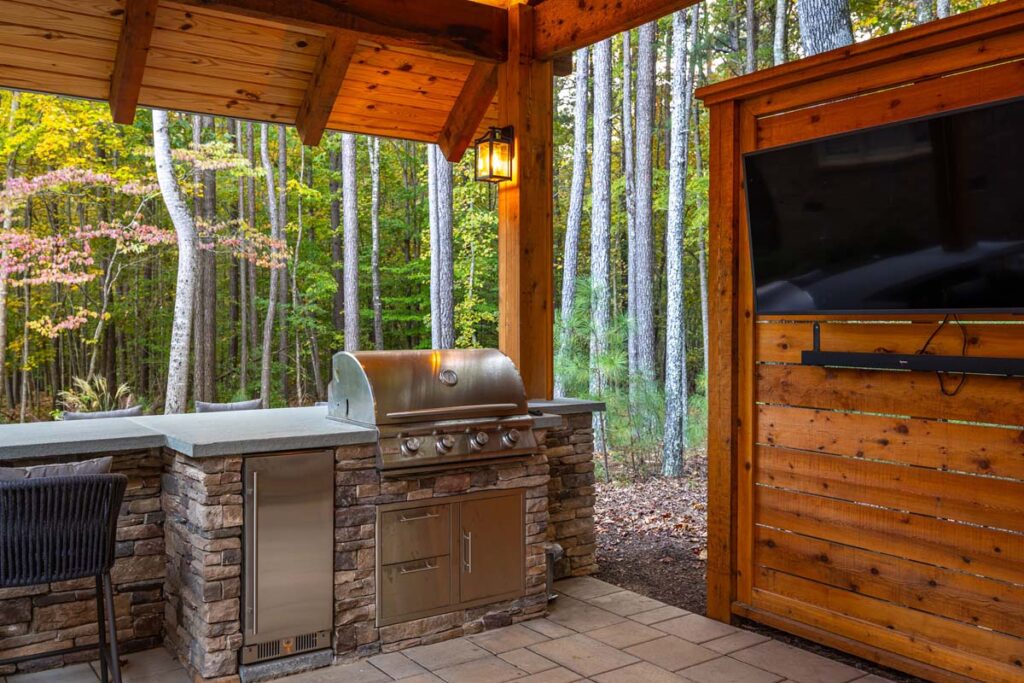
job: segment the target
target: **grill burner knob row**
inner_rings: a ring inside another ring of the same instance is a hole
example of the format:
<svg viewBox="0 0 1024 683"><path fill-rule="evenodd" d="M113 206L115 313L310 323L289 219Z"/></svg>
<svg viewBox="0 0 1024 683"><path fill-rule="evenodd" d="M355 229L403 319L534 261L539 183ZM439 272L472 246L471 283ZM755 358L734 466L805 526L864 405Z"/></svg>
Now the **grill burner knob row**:
<svg viewBox="0 0 1024 683"><path fill-rule="evenodd" d="M422 443L420 439L416 437L410 437L403 442L401 448L403 453L408 456L414 455L418 452L422 445Z"/></svg>
<svg viewBox="0 0 1024 683"><path fill-rule="evenodd" d="M518 429L509 429L503 436L502 440L507 447L515 447L518 443L520 441L521 435Z"/></svg>
<svg viewBox="0 0 1024 683"><path fill-rule="evenodd" d="M439 437L436 442L436 448L439 453L448 453L455 447L456 443L455 437L449 434L446 434Z"/></svg>
<svg viewBox="0 0 1024 683"><path fill-rule="evenodd" d="M470 437L470 445L475 450L481 450L488 444L490 437L488 433L484 431L479 431Z"/></svg>

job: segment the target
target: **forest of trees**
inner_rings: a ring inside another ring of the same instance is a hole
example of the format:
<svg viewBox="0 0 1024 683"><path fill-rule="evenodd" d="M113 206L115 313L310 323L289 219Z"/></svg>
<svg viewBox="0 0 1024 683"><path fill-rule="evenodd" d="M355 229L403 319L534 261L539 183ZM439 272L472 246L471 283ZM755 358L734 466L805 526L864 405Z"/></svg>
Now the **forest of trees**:
<svg viewBox="0 0 1024 683"><path fill-rule="evenodd" d="M133 127L112 124L106 104L0 90L0 422L48 419L64 407L98 409L133 400L153 412L184 412L193 402L261 398L265 406L307 405L324 398L332 353L338 350L497 346L497 224L495 188L472 180L471 158L453 167L433 145L332 133L316 148L303 147L292 128L174 112L140 111ZM606 467L677 474L685 468L688 450L702 446L706 359L707 115L693 95L697 87L976 7L988 0L711 0L577 52L572 76L556 79L555 186L556 289L561 293L556 331L556 387L558 395L601 398L610 407L595 426Z"/></svg>

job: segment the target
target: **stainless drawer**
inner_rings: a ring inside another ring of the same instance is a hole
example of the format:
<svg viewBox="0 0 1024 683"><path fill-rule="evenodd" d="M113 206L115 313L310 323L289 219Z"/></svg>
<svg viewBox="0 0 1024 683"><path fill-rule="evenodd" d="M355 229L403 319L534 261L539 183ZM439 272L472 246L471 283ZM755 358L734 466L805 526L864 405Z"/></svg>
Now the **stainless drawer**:
<svg viewBox="0 0 1024 683"><path fill-rule="evenodd" d="M450 504L443 504L384 512L380 516L380 563L386 565L447 555L450 553L451 535Z"/></svg>
<svg viewBox="0 0 1024 683"><path fill-rule="evenodd" d="M410 615L447 606L451 601L451 572L450 557L444 556L390 565L381 568L381 576L379 616L381 620L389 620L402 615Z"/></svg>

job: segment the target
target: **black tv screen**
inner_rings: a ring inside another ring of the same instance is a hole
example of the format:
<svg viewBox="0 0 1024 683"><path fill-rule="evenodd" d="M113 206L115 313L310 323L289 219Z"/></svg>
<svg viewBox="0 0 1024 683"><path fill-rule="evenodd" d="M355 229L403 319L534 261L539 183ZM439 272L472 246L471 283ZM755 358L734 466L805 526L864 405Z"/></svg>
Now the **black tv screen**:
<svg viewBox="0 0 1024 683"><path fill-rule="evenodd" d="M892 312L1024 312L1024 99L871 129L746 155L744 160L757 312L761 314Z"/></svg>

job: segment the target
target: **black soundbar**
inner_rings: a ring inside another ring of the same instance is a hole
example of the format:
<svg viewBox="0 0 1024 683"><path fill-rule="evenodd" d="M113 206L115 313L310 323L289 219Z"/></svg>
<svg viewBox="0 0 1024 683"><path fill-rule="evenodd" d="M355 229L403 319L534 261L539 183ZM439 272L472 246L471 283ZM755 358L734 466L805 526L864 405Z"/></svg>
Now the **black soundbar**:
<svg viewBox="0 0 1024 683"><path fill-rule="evenodd" d="M1024 377L1024 359L1013 358L956 356L919 354L901 354L821 351L811 350L802 352L802 364L810 366L868 369L903 370L992 375L1003 376Z"/></svg>
<svg viewBox="0 0 1024 683"><path fill-rule="evenodd" d="M953 374L975 374L1014 377L1024 377L1024 359L1018 358L984 357L919 354L902 354L824 351L820 350L820 325L816 322L813 327L813 349L802 351L802 364L809 366L864 369L899 370L934 372L941 372Z"/></svg>

